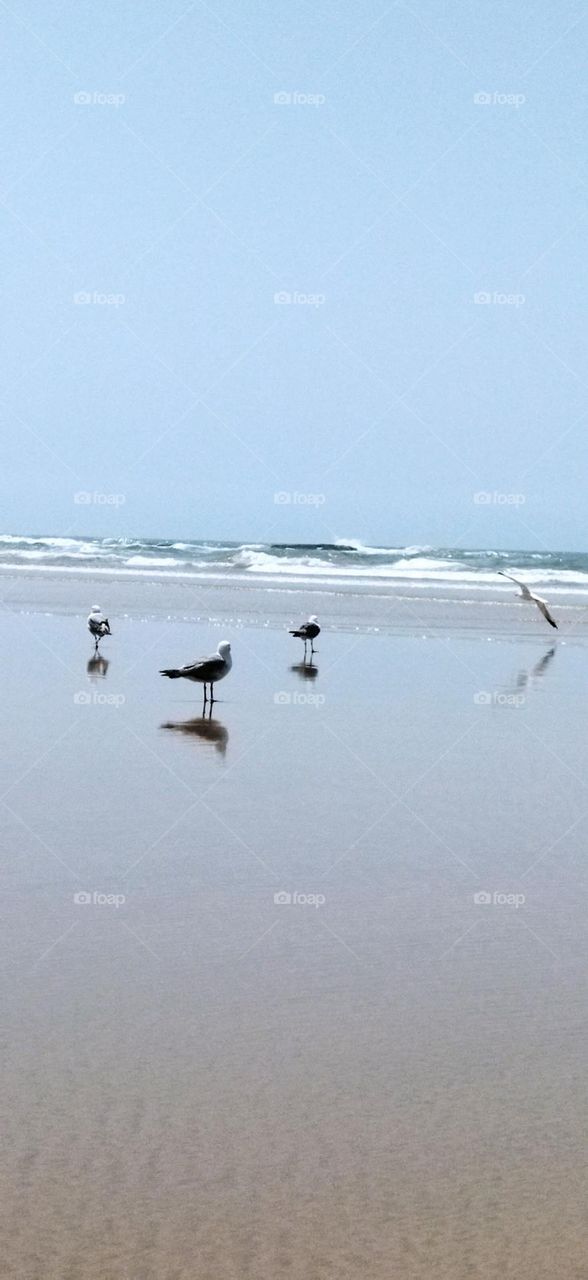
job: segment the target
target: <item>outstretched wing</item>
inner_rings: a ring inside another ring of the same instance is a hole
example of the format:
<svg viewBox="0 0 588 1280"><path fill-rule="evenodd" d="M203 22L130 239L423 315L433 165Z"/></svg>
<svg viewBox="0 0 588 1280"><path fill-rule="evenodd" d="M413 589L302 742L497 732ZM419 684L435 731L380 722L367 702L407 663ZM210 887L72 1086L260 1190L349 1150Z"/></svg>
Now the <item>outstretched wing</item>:
<svg viewBox="0 0 588 1280"><path fill-rule="evenodd" d="M525 598L529 599L533 598L527 585L504 571L498 571L499 575L507 578L516 584L520 588L522 593Z"/></svg>
<svg viewBox="0 0 588 1280"><path fill-rule="evenodd" d="M549 624L558 630L558 625L553 618L550 613L546 603L542 598L535 597L535 602L538 608Z"/></svg>

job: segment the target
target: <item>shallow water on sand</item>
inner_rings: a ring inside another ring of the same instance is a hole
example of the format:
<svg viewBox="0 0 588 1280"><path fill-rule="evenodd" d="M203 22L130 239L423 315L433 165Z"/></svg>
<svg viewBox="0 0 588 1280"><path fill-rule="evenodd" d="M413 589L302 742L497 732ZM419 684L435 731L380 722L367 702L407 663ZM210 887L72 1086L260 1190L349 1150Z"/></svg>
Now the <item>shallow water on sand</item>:
<svg viewBox="0 0 588 1280"><path fill-rule="evenodd" d="M585 765L588 698L586 643L537 631L516 637L321 634L313 672L301 666L302 647L277 630L231 630L234 664L210 719L202 719L198 689L159 678L158 669L213 649L225 630L167 622L119 621L98 665L74 616L7 615L3 620L5 744L0 791L3 966L3 1266L17 1280L303 1280L520 1278L574 1280L585 1275L587 930L585 861L588 803Z"/></svg>

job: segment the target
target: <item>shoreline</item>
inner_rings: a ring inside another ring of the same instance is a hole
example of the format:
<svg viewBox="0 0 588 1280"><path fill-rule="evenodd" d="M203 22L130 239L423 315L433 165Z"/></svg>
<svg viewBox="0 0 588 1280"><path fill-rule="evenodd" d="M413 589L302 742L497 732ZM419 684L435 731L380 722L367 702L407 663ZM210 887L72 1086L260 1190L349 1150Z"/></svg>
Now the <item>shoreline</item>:
<svg viewBox="0 0 588 1280"><path fill-rule="evenodd" d="M588 602L582 594L555 588L548 593L559 624L558 632L547 627L535 608L516 598L516 589L503 591L499 600L493 588L483 587L468 591L463 584L456 585L455 594L447 595L448 584L386 583L385 590L374 580L368 583L298 581L268 578L237 578L227 575L173 575L166 571L138 574L135 570L111 572L107 569L19 568L18 572L0 565L0 603L13 613L87 615L94 596L111 616L132 619L152 619L280 629L314 612L332 631L399 633L421 632L468 633L504 636L513 635L543 640L584 636L588 631Z"/></svg>

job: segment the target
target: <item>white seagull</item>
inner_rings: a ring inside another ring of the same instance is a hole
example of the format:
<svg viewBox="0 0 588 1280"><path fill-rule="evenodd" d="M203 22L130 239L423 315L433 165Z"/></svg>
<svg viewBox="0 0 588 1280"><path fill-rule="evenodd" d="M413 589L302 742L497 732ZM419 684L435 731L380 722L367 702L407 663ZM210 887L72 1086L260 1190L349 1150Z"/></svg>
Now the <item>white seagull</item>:
<svg viewBox="0 0 588 1280"><path fill-rule="evenodd" d="M497 571L500 575L505 577L514 582L520 589L520 593L522 598L536 604L539 610L551 627L558 629L558 625L551 615L545 600L532 592L526 584L521 582L509 574L502 571Z"/></svg>
<svg viewBox="0 0 588 1280"><path fill-rule="evenodd" d="M221 641L215 654L211 656L199 659L178 669L163 669L159 673L171 679L184 678L204 685L204 704L207 700L207 685L210 684L210 703L214 702L213 689L215 683L222 679L228 674L232 667L231 646L228 641Z"/></svg>
<svg viewBox="0 0 588 1280"><path fill-rule="evenodd" d="M291 630L290 633L294 637L303 639L304 643L304 650L306 655L306 647L309 640L311 647L311 656L314 651L313 641L320 633L320 627L318 623L318 619L315 615L311 615L306 623L302 624L300 628L296 630Z"/></svg>
<svg viewBox="0 0 588 1280"><path fill-rule="evenodd" d="M103 614L99 606L93 606L87 620L88 629L95 640L95 651L97 652L100 639L107 635L111 635L110 625L108 620Z"/></svg>

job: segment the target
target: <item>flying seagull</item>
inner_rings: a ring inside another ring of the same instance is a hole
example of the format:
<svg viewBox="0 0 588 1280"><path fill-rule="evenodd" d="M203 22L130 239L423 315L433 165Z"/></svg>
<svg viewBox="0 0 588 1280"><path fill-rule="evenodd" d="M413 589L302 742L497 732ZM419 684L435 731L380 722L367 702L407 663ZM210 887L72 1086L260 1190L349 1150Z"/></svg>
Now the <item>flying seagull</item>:
<svg viewBox="0 0 588 1280"><path fill-rule="evenodd" d="M522 598L536 604L538 608L550 626L558 629L558 625L550 614L546 601L542 598L530 591L529 587L512 576L502 571L497 571L500 575L505 577L514 582L520 589L520 593Z"/></svg>
<svg viewBox="0 0 588 1280"><path fill-rule="evenodd" d="M204 704L207 700L207 685L210 684L210 703L214 702L213 689L215 683L225 677L232 668L231 647L229 641L221 641L218 646L216 654L195 661L178 669L163 669L159 673L171 679L184 678L204 685Z"/></svg>
<svg viewBox="0 0 588 1280"><path fill-rule="evenodd" d="M99 606L93 606L87 620L88 629L95 640L95 652L98 652L98 648L99 642L104 636L111 635L110 625L108 620L103 614Z"/></svg>
<svg viewBox="0 0 588 1280"><path fill-rule="evenodd" d="M320 633L320 627L318 623L318 618L313 614L299 629L290 631L290 634L297 638L301 638L304 642L304 651L306 656L306 647L309 640L311 647L311 656L314 651L313 641Z"/></svg>

